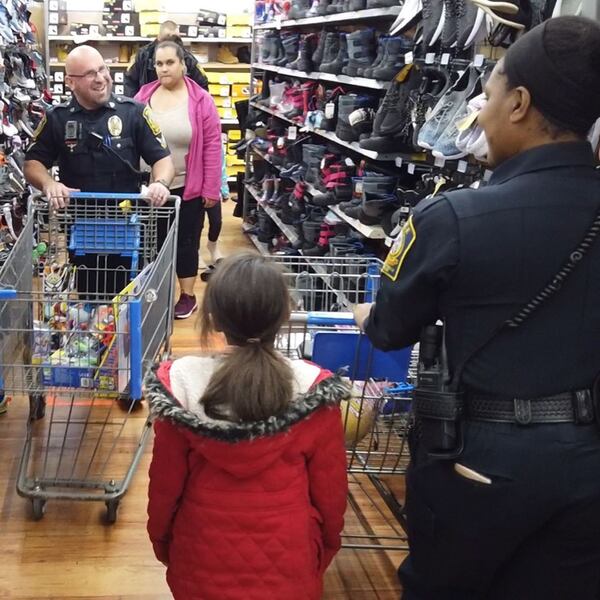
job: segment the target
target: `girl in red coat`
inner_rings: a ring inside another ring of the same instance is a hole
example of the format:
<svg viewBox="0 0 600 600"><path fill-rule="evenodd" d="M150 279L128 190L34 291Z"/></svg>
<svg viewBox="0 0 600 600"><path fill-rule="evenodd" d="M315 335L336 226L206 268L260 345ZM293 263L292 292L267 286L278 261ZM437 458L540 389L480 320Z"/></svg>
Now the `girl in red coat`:
<svg viewBox="0 0 600 600"><path fill-rule="evenodd" d="M271 262L256 254L243 254L224 259L208 283L201 313L204 342L212 331L224 332L229 346L225 352L215 357L185 357L170 363L163 363L147 382L147 396L155 421L155 441L150 473L148 530L157 558L167 566L167 581L176 600L316 600L321 597L323 574L339 548L347 495L346 462L340 400L349 396L350 388L342 379L302 360L288 360L274 350L275 337L289 315L290 300L283 276Z"/></svg>

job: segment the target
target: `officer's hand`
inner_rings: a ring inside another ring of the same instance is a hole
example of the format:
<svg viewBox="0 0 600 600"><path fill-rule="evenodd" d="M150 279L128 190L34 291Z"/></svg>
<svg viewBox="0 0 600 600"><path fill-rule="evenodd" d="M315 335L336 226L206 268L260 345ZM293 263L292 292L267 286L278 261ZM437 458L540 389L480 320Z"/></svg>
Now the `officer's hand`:
<svg viewBox="0 0 600 600"><path fill-rule="evenodd" d="M50 206L55 209L61 209L66 207L68 203L70 194L72 192L76 192L81 191L78 189L70 188L57 181L53 181L45 186L44 187L43 192Z"/></svg>
<svg viewBox="0 0 600 600"><path fill-rule="evenodd" d="M214 199L204 198L204 203L203 205L205 209L211 208L217 204L219 200L218 199Z"/></svg>
<svg viewBox="0 0 600 600"><path fill-rule="evenodd" d="M163 206L168 199L170 194L170 190L163 184L158 182L154 182L149 185L147 189L147 198L151 205L157 207Z"/></svg>
<svg viewBox="0 0 600 600"><path fill-rule="evenodd" d="M364 331L364 325L366 320L370 313L373 303L367 303L355 305L353 309L353 313L356 325L362 330Z"/></svg>

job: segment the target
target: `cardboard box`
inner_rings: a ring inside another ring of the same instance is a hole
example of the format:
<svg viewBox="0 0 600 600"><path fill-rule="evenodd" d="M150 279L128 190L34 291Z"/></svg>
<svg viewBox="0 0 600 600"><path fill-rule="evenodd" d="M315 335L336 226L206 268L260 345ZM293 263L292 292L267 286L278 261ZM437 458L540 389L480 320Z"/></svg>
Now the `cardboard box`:
<svg viewBox="0 0 600 600"><path fill-rule="evenodd" d="M235 108L222 107L218 107L217 109L220 117L222 118L220 119L237 119L237 113L235 109Z"/></svg>
<svg viewBox="0 0 600 600"><path fill-rule="evenodd" d="M210 83L226 85L231 84L241 84L250 85L250 72L229 72L213 71L209 69L207 72L207 76Z"/></svg>
<svg viewBox="0 0 600 600"><path fill-rule="evenodd" d="M232 90L231 91L231 95L235 98L242 98L250 96L250 90L249 85L239 84L235 84L231 86Z"/></svg>
<svg viewBox="0 0 600 600"><path fill-rule="evenodd" d="M227 30L226 37L233 38L245 38L250 39L252 35L251 27L241 26L235 26L229 27L228 25Z"/></svg>
<svg viewBox="0 0 600 600"><path fill-rule="evenodd" d="M213 96L213 100L214 100L216 106L219 107L231 108L233 106L233 102L231 97L227 96L228 97L218 96Z"/></svg>
<svg viewBox="0 0 600 600"><path fill-rule="evenodd" d="M227 134L228 140L233 141L240 141L242 138L241 131L238 129L230 129Z"/></svg>
<svg viewBox="0 0 600 600"><path fill-rule="evenodd" d="M217 26L209 27L205 26L203 27L198 27L198 33L197 38L226 38L226 28Z"/></svg>
<svg viewBox="0 0 600 600"><path fill-rule="evenodd" d="M241 159L236 156L232 156L228 155L227 157L226 155L226 166L228 167L239 166L244 167L245 164L243 159Z"/></svg>
<svg viewBox="0 0 600 600"><path fill-rule="evenodd" d="M231 86L227 85L209 84L209 93L214 96L223 96L223 97L231 95Z"/></svg>
<svg viewBox="0 0 600 600"><path fill-rule="evenodd" d="M227 22L227 14L221 13L205 10L200 10L198 13L198 24L203 24L225 26Z"/></svg>
<svg viewBox="0 0 600 600"><path fill-rule="evenodd" d="M138 13L139 17L139 23L142 25L150 23L154 24L158 23L159 25L163 17L160 11L149 10L151 11L143 11Z"/></svg>
<svg viewBox="0 0 600 600"><path fill-rule="evenodd" d="M251 27L252 24L250 14L246 13L238 13L234 14L227 14L227 27L234 26L242 26Z"/></svg>
<svg viewBox="0 0 600 600"><path fill-rule="evenodd" d="M226 172L228 177L236 177L238 172L243 172L245 169L245 164L241 166L227 166L226 168Z"/></svg>
<svg viewBox="0 0 600 600"><path fill-rule="evenodd" d="M160 29L160 24L156 23L146 23L140 27L141 36L154 38L154 37L158 36Z"/></svg>

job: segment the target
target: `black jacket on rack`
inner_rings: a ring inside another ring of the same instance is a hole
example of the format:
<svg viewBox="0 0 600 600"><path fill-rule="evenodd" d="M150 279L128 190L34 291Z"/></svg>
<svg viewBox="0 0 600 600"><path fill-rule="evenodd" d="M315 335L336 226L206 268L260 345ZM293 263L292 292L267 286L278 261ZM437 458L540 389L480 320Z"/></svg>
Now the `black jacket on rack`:
<svg viewBox="0 0 600 600"><path fill-rule="evenodd" d="M155 51L158 41L156 40L141 48L137 54L135 61L125 75L125 95L133 98L142 86L157 79L156 71L154 67L154 63ZM196 59L188 50L184 50L185 56L184 58L187 69L187 75L197 83L204 89L208 91L208 80L202 68Z"/></svg>

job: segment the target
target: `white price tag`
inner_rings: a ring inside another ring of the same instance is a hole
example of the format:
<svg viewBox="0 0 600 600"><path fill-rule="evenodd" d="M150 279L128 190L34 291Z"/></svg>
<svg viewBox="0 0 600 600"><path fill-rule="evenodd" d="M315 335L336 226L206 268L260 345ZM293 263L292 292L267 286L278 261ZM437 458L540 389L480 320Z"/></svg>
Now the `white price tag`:
<svg viewBox="0 0 600 600"><path fill-rule="evenodd" d="M218 25L222 25L222 26L226 25L226 15L222 14L221 13L218 17L217 22Z"/></svg>
<svg viewBox="0 0 600 600"><path fill-rule="evenodd" d="M448 53L443 53L441 57L441 65L448 65L450 60L450 54Z"/></svg>
<svg viewBox="0 0 600 600"><path fill-rule="evenodd" d="M442 157L435 157L434 166L438 167L442 167L445 165L446 159Z"/></svg>
<svg viewBox="0 0 600 600"><path fill-rule="evenodd" d="M428 64L434 64L435 60L435 53L427 53L425 57L425 63Z"/></svg>
<svg viewBox="0 0 600 600"><path fill-rule="evenodd" d="M399 168L402 167L403 162L403 158L401 157L396 157L395 162L395 166Z"/></svg>
<svg viewBox="0 0 600 600"><path fill-rule="evenodd" d="M461 173L466 173L468 165L467 161L463 160L459 160L457 167L457 171Z"/></svg>
<svg viewBox="0 0 600 600"><path fill-rule="evenodd" d="M345 160L345 164L350 167L354 167L355 165L354 161L349 157L346 157Z"/></svg>
<svg viewBox="0 0 600 600"><path fill-rule="evenodd" d="M478 55L475 55L473 63L475 67L479 67L483 66L485 58L485 56L481 54L476 54Z"/></svg>
<svg viewBox="0 0 600 600"><path fill-rule="evenodd" d="M115 94L120 95L124 94L124 85L120 84L118 84L114 86Z"/></svg>
<svg viewBox="0 0 600 600"><path fill-rule="evenodd" d="M48 22L53 24L57 24L59 21L59 16L57 12L54 12L50 13L49 11L48 16Z"/></svg>
<svg viewBox="0 0 600 600"><path fill-rule="evenodd" d="M277 147L281 149L282 148L285 146L285 140L283 137L279 137L277 141Z"/></svg>
<svg viewBox="0 0 600 600"><path fill-rule="evenodd" d="M48 35L52 36L56 36L58 31L57 25L49 25L48 28Z"/></svg>
<svg viewBox="0 0 600 600"><path fill-rule="evenodd" d="M99 26L97 25L90 25L89 31L90 35L99 35Z"/></svg>
<svg viewBox="0 0 600 600"><path fill-rule="evenodd" d="M296 126L292 126L288 127L288 136L287 136L289 140L293 141L297 139L297 132L298 130Z"/></svg>
<svg viewBox="0 0 600 600"><path fill-rule="evenodd" d="M414 55L412 51L408 52L404 55L405 66L413 63L414 59Z"/></svg>
<svg viewBox="0 0 600 600"><path fill-rule="evenodd" d="M133 2L130 0L123 0L123 11L132 11L133 9Z"/></svg>
<svg viewBox="0 0 600 600"><path fill-rule="evenodd" d="M121 15L120 19L121 23L126 24L130 24L131 20L130 18L130 14L126 12L122 12Z"/></svg>
<svg viewBox="0 0 600 600"><path fill-rule="evenodd" d="M322 158L320 165L320 169L323 170L325 168L326 162L325 158Z"/></svg>
<svg viewBox="0 0 600 600"><path fill-rule="evenodd" d="M114 79L115 83L123 83L124 81L124 73L122 72L116 72L114 75Z"/></svg>
<svg viewBox="0 0 600 600"><path fill-rule="evenodd" d="M415 169L416 165L413 163L409 163L407 169L409 174L413 174L415 173Z"/></svg>
<svg viewBox="0 0 600 600"><path fill-rule="evenodd" d="M335 104L332 102L330 102L326 104L325 109L325 118L328 119L333 119L335 115Z"/></svg>
<svg viewBox="0 0 600 600"><path fill-rule="evenodd" d="M133 37L135 33L135 29L133 26L129 25L128 24L125 28L125 35L129 37Z"/></svg>
<svg viewBox="0 0 600 600"><path fill-rule="evenodd" d="M362 195L364 187L363 185L363 181L362 180L358 180L355 182L355 186L354 190L357 195L360 194Z"/></svg>
<svg viewBox="0 0 600 600"><path fill-rule="evenodd" d="M54 74L54 81L57 82L64 82L64 72L62 71L56 71Z"/></svg>
<svg viewBox="0 0 600 600"><path fill-rule="evenodd" d="M188 29L188 37L193 38L199 37L198 36L198 28L195 26L190 26Z"/></svg>

